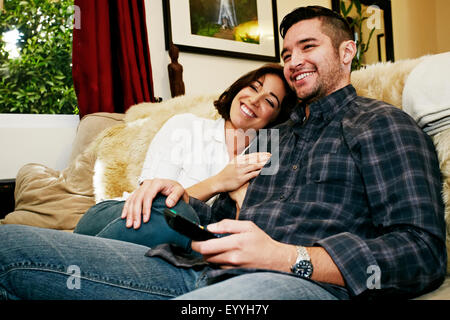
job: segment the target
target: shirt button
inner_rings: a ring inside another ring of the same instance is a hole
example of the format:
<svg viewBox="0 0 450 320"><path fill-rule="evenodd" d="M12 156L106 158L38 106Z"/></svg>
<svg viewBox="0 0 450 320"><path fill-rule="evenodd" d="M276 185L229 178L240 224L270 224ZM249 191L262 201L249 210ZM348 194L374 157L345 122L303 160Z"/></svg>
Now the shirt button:
<svg viewBox="0 0 450 320"><path fill-rule="evenodd" d="M298 165L293 165L292 168L292 170L296 171L298 169Z"/></svg>
<svg viewBox="0 0 450 320"><path fill-rule="evenodd" d="M278 198L281 200L283 200L285 198L284 195L282 195Z"/></svg>

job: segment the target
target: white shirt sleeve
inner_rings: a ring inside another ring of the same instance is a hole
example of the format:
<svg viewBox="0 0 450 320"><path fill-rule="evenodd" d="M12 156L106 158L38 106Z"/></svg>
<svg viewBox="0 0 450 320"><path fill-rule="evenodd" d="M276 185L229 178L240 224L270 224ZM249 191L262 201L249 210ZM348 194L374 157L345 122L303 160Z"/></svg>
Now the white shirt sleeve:
<svg viewBox="0 0 450 320"><path fill-rule="evenodd" d="M148 179L161 178L165 179L178 180L179 175L183 165L183 156L191 153L190 149L192 145L192 136L190 128L192 122L196 117L191 114L181 114L174 116L167 121L155 135L148 148L139 180L139 184Z"/></svg>

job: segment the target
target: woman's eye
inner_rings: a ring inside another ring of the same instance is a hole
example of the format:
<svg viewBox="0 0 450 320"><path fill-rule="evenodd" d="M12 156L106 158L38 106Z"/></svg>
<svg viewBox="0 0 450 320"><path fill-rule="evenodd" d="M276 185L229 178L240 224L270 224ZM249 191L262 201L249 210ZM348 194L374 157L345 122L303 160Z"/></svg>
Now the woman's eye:
<svg viewBox="0 0 450 320"><path fill-rule="evenodd" d="M266 100L270 105L272 108L275 108L275 103L269 99L266 99Z"/></svg>

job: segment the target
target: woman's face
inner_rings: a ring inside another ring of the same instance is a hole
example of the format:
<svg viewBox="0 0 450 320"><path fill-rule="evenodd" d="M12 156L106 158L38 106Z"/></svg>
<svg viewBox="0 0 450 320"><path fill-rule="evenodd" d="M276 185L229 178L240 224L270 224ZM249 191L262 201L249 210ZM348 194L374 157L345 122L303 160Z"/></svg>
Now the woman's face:
<svg viewBox="0 0 450 320"><path fill-rule="evenodd" d="M267 74L262 77L254 81L239 91L232 101L230 112L230 122L235 129L244 129L242 130L253 129L258 130L265 127L277 117L280 112L281 104L286 94L286 91L282 79L276 75L272 74Z"/></svg>

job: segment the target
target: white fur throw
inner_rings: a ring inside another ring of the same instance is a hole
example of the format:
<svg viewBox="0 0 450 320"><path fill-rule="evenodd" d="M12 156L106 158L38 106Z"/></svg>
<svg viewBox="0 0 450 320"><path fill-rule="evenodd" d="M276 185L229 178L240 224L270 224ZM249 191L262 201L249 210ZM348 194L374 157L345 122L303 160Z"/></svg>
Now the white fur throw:
<svg viewBox="0 0 450 320"><path fill-rule="evenodd" d="M402 96L405 83L412 70L422 61L424 57L421 58L398 61L394 63L390 62L380 63L369 65L365 68L352 72L351 81L356 90L358 95L380 100L384 101L402 109Z"/></svg>
<svg viewBox="0 0 450 320"><path fill-rule="evenodd" d="M114 126L104 131L94 142L97 158L95 165L93 181L96 202L106 199L121 197L124 192L132 192L136 187L149 144L155 134L167 120L176 114L189 112L205 118L217 119L219 115L213 105L213 101L217 99L220 94L209 94L209 95L177 97L161 103L141 103L129 109L122 124Z"/></svg>

